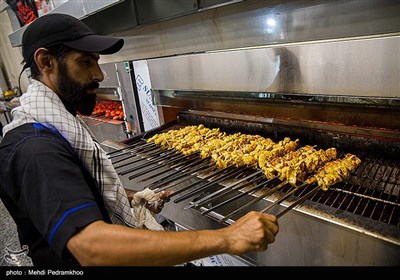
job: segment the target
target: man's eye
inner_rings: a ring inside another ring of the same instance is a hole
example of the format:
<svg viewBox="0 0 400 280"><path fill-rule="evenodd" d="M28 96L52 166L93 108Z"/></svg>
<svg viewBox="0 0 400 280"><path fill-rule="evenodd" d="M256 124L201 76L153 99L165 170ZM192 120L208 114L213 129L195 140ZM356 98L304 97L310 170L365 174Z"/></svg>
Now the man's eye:
<svg viewBox="0 0 400 280"><path fill-rule="evenodd" d="M91 61L88 59L83 59L85 60L81 60L81 62L83 65L87 65L87 66L91 64Z"/></svg>

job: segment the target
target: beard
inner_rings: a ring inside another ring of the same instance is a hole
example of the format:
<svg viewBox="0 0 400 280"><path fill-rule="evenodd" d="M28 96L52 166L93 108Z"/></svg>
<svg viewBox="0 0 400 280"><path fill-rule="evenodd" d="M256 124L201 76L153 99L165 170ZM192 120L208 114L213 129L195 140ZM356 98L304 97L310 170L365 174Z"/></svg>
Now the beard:
<svg viewBox="0 0 400 280"><path fill-rule="evenodd" d="M60 97L64 104L67 110L75 115L77 111L78 112L83 115L90 115L94 109L96 104L96 94L88 93L87 90L91 89L95 89L99 88L99 82L94 82L87 84L83 84L76 81L69 77L66 67L64 63L59 63L58 87Z"/></svg>

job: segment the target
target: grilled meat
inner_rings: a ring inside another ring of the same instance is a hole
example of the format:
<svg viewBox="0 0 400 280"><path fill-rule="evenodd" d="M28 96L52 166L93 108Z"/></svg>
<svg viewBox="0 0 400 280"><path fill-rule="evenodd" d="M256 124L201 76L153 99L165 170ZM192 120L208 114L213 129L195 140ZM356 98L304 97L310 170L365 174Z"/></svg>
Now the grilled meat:
<svg viewBox="0 0 400 280"><path fill-rule="evenodd" d="M349 153L344 156L344 158L335 160L327 163L325 165L318 169L317 173L305 181L308 184L317 183L320 188L327 191L329 187L339 182L346 180L355 169L360 165L361 161L357 156Z"/></svg>
<svg viewBox="0 0 400 280"><path fill-rule="evenodd" d="M345 179L361 162L355 155L347 154L345 158L341 160L336 160L337 156L337 152L335 148L321 149L317 150L313 147L309 145L304 146L297 149L299 143L298 139L294 141L287 137L277 143L268 138L265 138L259 135L252 135L239 133L229 134L222 132L217 128L210 129L201 124L197 126L188 126L175 130L169 130L168 132L157 134L147 140L149 142L153 142L169 149L174 148L184 154L190 154L195 152L199 152L202 158L210 157L219 168L248 166L262 169L265 176L269 179L279 177L280 181L285 181L295 186L300 182L305 182L306 184L317 183L321 188L326 190L333 184Z"/></svg>

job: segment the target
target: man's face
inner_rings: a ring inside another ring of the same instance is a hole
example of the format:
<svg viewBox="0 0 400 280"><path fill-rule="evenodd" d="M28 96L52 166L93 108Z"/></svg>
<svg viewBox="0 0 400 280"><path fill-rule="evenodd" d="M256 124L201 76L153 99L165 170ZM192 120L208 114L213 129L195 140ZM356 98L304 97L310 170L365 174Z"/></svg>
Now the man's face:
<svg viewBox="0 0 400 280"><path fill-rule="evenodd" d="M97 63L97 59L90 56L88 57L84 56L80 58L81 53L77 56L73 54L60 63L58 69L58 76L57 83L59 92L64 103L67 109L71 109L80 113L83 115L90 115L95 107L96 101L96 97L95 90L99 87L99 83L103 78L101 71ZM101 73L101 79L95 78L93 79L91 74L95 71Z"/></svg>

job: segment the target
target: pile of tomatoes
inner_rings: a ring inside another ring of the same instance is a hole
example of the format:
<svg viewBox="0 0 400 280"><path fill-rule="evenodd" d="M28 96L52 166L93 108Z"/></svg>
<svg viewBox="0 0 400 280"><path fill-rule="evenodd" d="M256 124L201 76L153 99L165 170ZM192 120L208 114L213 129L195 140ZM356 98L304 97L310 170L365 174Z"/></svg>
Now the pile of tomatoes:
<svg viewBox="0 0 400 280"><path fill-rule="evenodd" d="M98 116L103 115L108 118L115 120L123 120L124 118L124 114L122 106L120 102L110 101L97 101L94 110L93 109L92 115L94 115Z"/></svg>

